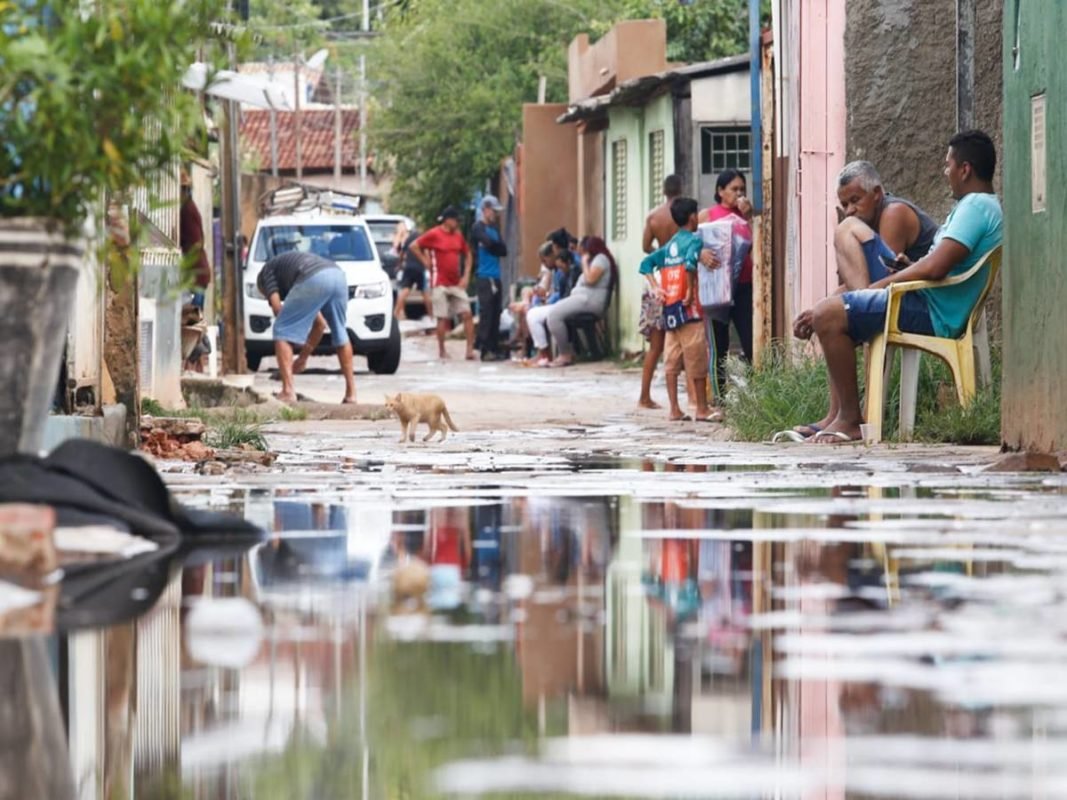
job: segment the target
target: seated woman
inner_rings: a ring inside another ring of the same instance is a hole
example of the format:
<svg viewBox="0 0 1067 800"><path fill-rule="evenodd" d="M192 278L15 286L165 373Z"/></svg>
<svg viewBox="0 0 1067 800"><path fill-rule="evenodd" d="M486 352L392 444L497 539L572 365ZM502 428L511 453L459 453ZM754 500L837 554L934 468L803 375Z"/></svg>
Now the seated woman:
<svg viewBox="0 0 1067 800"><path fill-rule="evenodd" d="M557 358L550 364L554 367L570 366L573 362L573 347L569 337L566 323L568 319L580 314L594 314L601 317L607 307L616 268L614 259L601 237L586 237L579 243L578 250L580 257L580 275L569 296L555 304L547 314L547 326L558 352Z"/></svg>
<svg viewBox="0 0 1067 800"><path fill-rule="evenodd" d="M552 248L552 244L548 241L549 252L548 263L552 271L552 284L551 293L538 305L530 309L526 314L526 321L530 336L537 351L537 355L526 363L541 367L548 367L551 362L548 322L548 316L553 307L558 304L565 293L566 281L571 261L569 253L565 251L561 253Z"/></svg>
<svg viewBox="0 0 1067 800"><path fill-rule="evenodd" d="M527 323L527 314L531 309L541 305L552 292L553 270L553 250L550 242L545 242L539 247L540 270L536 284L522 289L519 301L509 304L508 308L514 319L514 328L510 344L512 350L525 350L529 331Z"/></svg>

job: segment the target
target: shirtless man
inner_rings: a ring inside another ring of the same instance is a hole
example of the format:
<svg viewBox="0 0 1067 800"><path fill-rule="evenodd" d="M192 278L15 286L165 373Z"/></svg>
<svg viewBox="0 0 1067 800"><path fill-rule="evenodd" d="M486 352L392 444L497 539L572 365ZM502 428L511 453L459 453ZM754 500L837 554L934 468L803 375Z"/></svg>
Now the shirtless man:
<svg viewBox="0 0 1067 800"><path fill-rule="evenodd" d="M886 193L874 164L866 161L854 161L844 167L838 177L838 199L844 215L835 232L835 253L840 284L834 295L866 288L890 274L884 261L894 262L898 254L902 253L913 262L919 261L930 250L939 225L912 201ZM839 399L832 389L827 416L814 423L797 426L793 431L805 437L814 436L833 422L839 411ZM794 335L801 339L810 339L814 331L812 308L801 313L794 322Z"/></svg>
<svg viewBox="0 0 1067 800"><path fill-rule="evenodd" d="M651 399L650 387L656 366L664 350L665 336L661 304L646 286L642 299L639 328L650 344L644 359L641 390L638 404L640 408L659 409L660 405ZM682 194L682 180L676 175L668 175L663 182L664 201L647 215L642 240L643 251L647 254L667 243L679 229L670 213L671 202Z"/></svg>

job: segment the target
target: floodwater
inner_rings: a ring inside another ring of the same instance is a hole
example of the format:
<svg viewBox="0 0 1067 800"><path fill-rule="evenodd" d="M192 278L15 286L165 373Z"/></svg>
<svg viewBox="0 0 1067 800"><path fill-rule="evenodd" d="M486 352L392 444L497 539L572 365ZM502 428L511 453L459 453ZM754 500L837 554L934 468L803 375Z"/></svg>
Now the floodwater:
<svg viewBox="0 0 1067 800"><path fill-rule="evenodd" d="M174 476L172 485L183 502L243 514L272 533L249 549L196 552L174 566L154 608L133 623L52 638L44 646L60 677L56 696L64 712L79 796L159 798L798 798L1058 798L1067 796L1067 486L1061 476L1021 476L791 463L733 463L725 459L487 458L478 467L437 454L432 463L387 464L358 459L291 458L285 478Z"/></svg>

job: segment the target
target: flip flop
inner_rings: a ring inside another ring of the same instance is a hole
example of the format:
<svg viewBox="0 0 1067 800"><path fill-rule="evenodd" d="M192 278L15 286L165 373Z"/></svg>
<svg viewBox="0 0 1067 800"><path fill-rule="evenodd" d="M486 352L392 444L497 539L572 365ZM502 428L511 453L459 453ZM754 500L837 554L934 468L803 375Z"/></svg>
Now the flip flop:
<svg viewBox="0 0 1067 800"><path fill-rule="evenodd" d="M809 438L821 432L822 428L816 424L807 424L805 425L798 425L791 429L794 432L805 438Z"/></svg>
<svg viewBox="0 0 1067 800"><path fill-rule="evenodd" d="M778 444L787 441L797 443L802 443L808 441L808 438L793 428L776 432L771 439L771 444Z"/></svg>
<svg viewBox="0 0 1067 800"><path fill-rule="evenodd" d="M684 414L680 417L676 418L668 418L668 421L673 422L685 422L692 421L692 418L688 414Z"/></svg>
<svg viewBox="0 0 1067 800"><path fill-rule="evenodd" d="M805 440L815 444L837 445L844 444L855 444L862 443L862 437L853 438L843 431L822 431ZM832 441L819 441L819 437L830 437Z"/></svg>
<svg viewBox="0 0 1067 800"><path fill-rule="evenodd" d="M723 413L719 411L715 411L704 417L699 416L695 416L694 420L699 422L716 423L721 423L724 419Z"/></svg>

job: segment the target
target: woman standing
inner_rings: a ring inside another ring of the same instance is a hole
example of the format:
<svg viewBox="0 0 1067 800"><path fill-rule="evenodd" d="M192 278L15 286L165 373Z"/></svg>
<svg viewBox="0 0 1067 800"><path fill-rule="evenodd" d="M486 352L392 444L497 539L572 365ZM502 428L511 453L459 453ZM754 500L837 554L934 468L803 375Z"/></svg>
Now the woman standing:
<svg viewBox="0 0 1067 800"><path fill-rule="evenodd" d="M710 320L714 342L708 342L714 358L714 373L716 377L715 397L720 399L725 388L725 361L729 348L729 330L731 321L737 329L744 358L751 363L752 356L752 326L753 306L752 273L753 269L751 252L744 259L740 275L736 277L733 287L733 305L724 310L726 316ZM751 242L751 229L749 223L752 213L752 207L746 196L746 180L743 174L735 169L727 169L720 173L716 181L715 205L700 215L700 222L712 222L733 217L735 224L735 233L739 230Z"/></svg>

